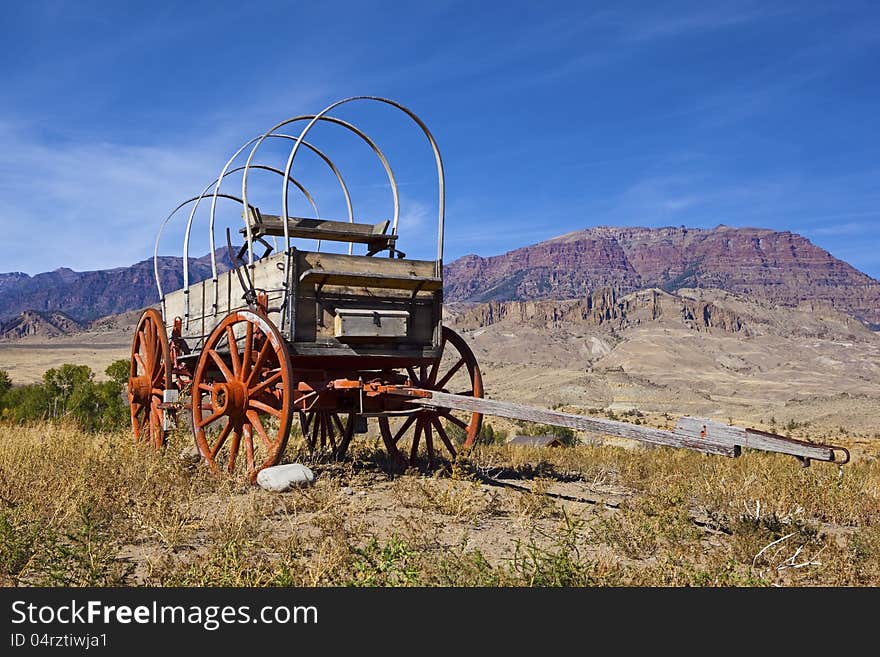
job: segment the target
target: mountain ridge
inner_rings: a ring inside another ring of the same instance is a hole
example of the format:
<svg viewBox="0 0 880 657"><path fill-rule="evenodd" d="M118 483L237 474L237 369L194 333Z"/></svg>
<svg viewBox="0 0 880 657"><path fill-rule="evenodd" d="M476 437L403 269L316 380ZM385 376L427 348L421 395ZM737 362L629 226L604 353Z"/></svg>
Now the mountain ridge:
<svg viewBox="0 0 880 657"><path fill-rule="evenodd" d="M871 329L880 329L880 283L796 233L760 228L736 228L720 225L710 229L679 227L650 228L601 226L579 230L493 256L465 255L444 266L444 296L448 302L524 301L582 299L601 290L611 290L617 296L654 288L673 294L680 288L717 289L779 305L794 307L803 302L824 303L867 324ZM81 323L158 303L152 258L128 266L80 273L64 267L32 276L19 272L0 273L0 322L9 322L28 310L40 313L60 312ZM173 256L159 257L159 274L163 290L172 291L182 288L182 258ZM211 276L209 255L190 259L190 276L192 283ZM218 270L226 271L230 265L226 249L217 249Z"/></svg>
<svg viewBox="0 0 880 657"><path fill-rule="evenodd" d="M469 253L444 267L444 285L449 301L519 301L578 298L598 289L611 288L622 294L655 287L671 293L680 288L716 288L786 306L795 306L804 301L823 301L873 327L880 327L880 283L794 232L757 228L734 228L722 225L711 229L676 227L651 228L633 227L596 227L571 232L545 241L486 258Z"/></svg>

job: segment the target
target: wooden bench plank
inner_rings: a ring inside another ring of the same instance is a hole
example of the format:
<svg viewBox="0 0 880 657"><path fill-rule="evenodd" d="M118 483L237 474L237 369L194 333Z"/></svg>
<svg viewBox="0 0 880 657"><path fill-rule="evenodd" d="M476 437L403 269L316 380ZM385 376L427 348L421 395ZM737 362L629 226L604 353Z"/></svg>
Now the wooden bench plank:
<svg viewBox="0 0 880 657"><path fill-rule="evenodd" d="M442 289L442 278L406 275L392 275L376 273L359 273L321 269L309 269L300 275L300 283L322 285L337 285L355 287L366 287L413 290L434 291Z"/></svg>
<svg viewBox="0 0 880 657"><path fill-rule="evenodd" d="M390 223L389 219L376 224L357 223L296 217L289 217L287 222L289 237L308 239L360 243L372 245L377 244L393 244L398 236L384 234ZM252 232L254 237L270 236L283 237L285 232L282 217L275 215L264 215L257 211L250 213ZM242 228L240 232L246 235L246 229Z"/></svg>

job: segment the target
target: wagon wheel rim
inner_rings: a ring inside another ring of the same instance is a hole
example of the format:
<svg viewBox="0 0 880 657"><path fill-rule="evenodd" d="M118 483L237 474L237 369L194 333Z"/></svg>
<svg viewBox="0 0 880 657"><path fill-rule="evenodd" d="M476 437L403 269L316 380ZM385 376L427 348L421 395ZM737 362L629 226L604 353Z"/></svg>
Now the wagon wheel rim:
<svg viewBox="0 0 880 657"><path fill-rule="evenodd" d="M158 450L165 443L164 418L165 410L160 407L163 401L164 390L170 388L170 377L168 365L170 361L170 353L166 330L160 313L154 309L148 309L142 315L135 329L130 355L130 365L127 391L133 435L137 443L149 444Z"/></svg>
<svg viewBox="0 0 880 657"><path fill-rule="evenodd" d="M483 414L462 412L436 408L420 408L402 419L393 428L389 417L379 417L379 426L386 448L397 461L414 466L422 447L427 457L429 467L433 467L439 454L445 453L454 460L460 450L456 448L457 437L462 443L462 449L467 450L473 445L482 425ZM466 395L483 398L483 386L481 373L475 356L467 343L458 333L444 326L441 339L441 356L430 365L407 368L407 373L414 387L435 391ZM401 449L409 437L408 456Z"/></svg>
<svg viewBox="0 0 880 657"><path fill-rule="evenodd" d="M300 411L299 414L301 430L310 452L314 454L320 451L325 451L329 449L334 459L340 459L345 456L354 433L355 421L355 414L330 411L318 411L312 412Z"/></svg>
<svg viewBox="0 0 880 657"><path fill-rule="evenodd" d="M193 379L192 394L192 417L196 443L207 464L218 473L222 468L231 475L243 469L253 483L259 470L279 463L287 443L293 411L291 388L291 366L288 346L272 322L256 312L240 311L228 316L217 325L208 338L200 355Z"/></svg>

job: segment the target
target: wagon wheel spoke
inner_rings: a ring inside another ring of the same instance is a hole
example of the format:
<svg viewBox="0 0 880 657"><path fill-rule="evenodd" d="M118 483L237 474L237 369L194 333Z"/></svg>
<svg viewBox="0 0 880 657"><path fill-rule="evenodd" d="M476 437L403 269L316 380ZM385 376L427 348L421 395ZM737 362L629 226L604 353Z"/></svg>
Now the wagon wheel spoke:
<svg viewBox="0 0 880 657"><path fill-rule="evenodd" d="M283 372L279 371L274 374L257 385L249 389L248 394L252 396L256 395L263 391L270 386L281 380Z"/></svg>
<svg viewBox="0 0 880 657"><path fill-rule="evenodd" d="M228 346L233 368L233 375L237 378L241 378L241 362L233 327L227 324L226 333Z"/></svg>
<svg viewBox="0 0 880 657"><path fill-rule="evenodd" d="M250 424L246 423L243 427L243 435L245 446L245 452L247 464L247 469L249 473L254 471L255 465L254 450L254 446L252 434L252 429Z"/></svg>
<svg viewBox="0 0 880 657"><path fill-rule="evenodd" d="M272 415L276 417L280 417L282 415L282 411L271 406L270 405L255 399L250 399L248 403L250 408L263 411Z"/></svg>
<svg viewBox="0 0 880 657"><path fill-rule="evenodd" d="M150 441L153 446L157 448L161 448L163 440L163 426L163 411L157 407L161 401L161 397L154 401L154 404L152 409L153 413L151 419L150 427L151 431Z"/></svg>
<svg viewBox="0 0 880 657"><path fill-rule="evenodd" d="M416 375L415 370L411 367L407 367L406 370L409 377L413 384L413 385L418 386L420 385L420 378Z"/></svg>
<svg viewBox="0 0 880 657"><path fill-rule="evenodd" d="M143 434L147 419L148 410L147 410L146 406L138 406L138 410L132 414L133 428L137 442L144 440Z"/></svg>
<svg viewBox="0 0 880 657"><path fill-rule="evenodd" d="M253 337L253 323L248 322L246 327L244 353L242 360L242 371L241 376L242 380L249 381L251 371L251 361L253 353L252 345Z"/></svg>
<svg viewBox="0 0 880 657"><path fill-rule="evenodd" d="M229 456L227 466L227 472L231 474L234 470L235 464L240 447L241 439L241 428L237 426L233 427L232 436L229 447Z"/></svg>
<svg viewBox="0 0 880 657"><path fill-rule="evenodd" d="M322 449L325 449L327 445L328 435L328 426L326 421L326 417L323 413L319 416L320 422L320 445Z"/></svg>
<svg viewBox="0 0 880 657"><path fill-rule="evenodd" d="M436 380L440 367L441 359L437 359L434 363L431 368L428 381L430 386L433 388L442 388L442 385L437 385ZM440 352L444 351L446 343L446 335L444 331L441 339Z"/></svg>
<svg viewBox="0 0 880 657"><path fill-rule="evenodd" d="M331 418L331 414L327 412L324 416L324 421L326 425L328 439L331 450L335 453L336 447L335 432Z"/></svg>
<svg viewBox="0 0 880 657"><path fill-rule="evenodd" d="M300 421L300 425L303 436L309 444L309 432L310 426L314 415L300 411L299 414ZM313 447L310 443L310 449L313 449Z"/></svg>
<svg viewBox="0 0 880 657"><path fill-rule="evenodd" d="M255 411L251 410L247 412L247 416L260 438L263 444L267 450L271 450L272 446L271 440L259 417L259 414Z"/></svg>
<svg viewBox="0 0 880 657"><path fill-rule="evenodd" d="M410 455L410 463L414 464L416 460L420 438L422 430L423 423L420 417L416 422L416 426L411 446Z"/></svg>
<svg viewBox="0 0 880 657"><path fill-rule="evenodd" d="M339 413L331 413L331 417L341 436L345 433L345 429L339 417Z"/></svg>
<svg viewBox="0 0 880 657"><path fill-rule="evenodd" d="M216 457L232 429L232 423L230 420L224 427L218 437L214 445L211 449L211 457L216 459Z"/></svg>
<svg viewBox="0 0 880 657"><path fill-rule="evenodd" d="M435 417L436 418L432 418L432 423L442 441L452 457L455 458L457 452L448 436L439 419Z"/></svg>
<svg viewBox="0 0 880 657"><path fill-rule="evenodd" d="M439 414L460 428L466 431L468 426L465 422L451 414L451 412L447 409L442 410Z"/></svg>
<svg viewBox="0 0 880 657"><path fill-rule="evenodd" d="M393 441L396 445L407 430L418 417L414 414L409 416L393 437Z"/></svg>
<svg viewBox="0 0 880 657"><path fill-rule="evenodd" d="M310 443L312 450L317 449L318 445L318 441L320 429L320 423L317 416L312 423L311 432L311 439Z"/></svg>
<svg viewBox="0 0 880 657"><path fill-rule="evenodd" d="M426 419L423 421L425 442L428 459L429 467L433 467L434 463L434 455L435 457L433 442L430 420Z"/></svg>
<svg viewBox="0 0 880 657"><path fill-rule="evenodd" d="M462 357L444 376L440 381L435 384L435 389L443 389L444 387L449 381L458 371L461 367L465 365L465 361Z"/></svg>
<svg viewBox="0 0 880 657"><path fill-rule="evenodd" d="M155 350L154 341L151 330L151 322L148 322L140 333L142 339L141 343L143 346L145 361L144 362L149 364L149 367L145 365L145 373L153 371Z"/></svg>
<svg viewBox="0 0 880 657"><path fill-rule="evenodd" d="M196 427L199 429L203 429L220 418L225 417L225 415L222 411L218 411L212 415L196 423Z"/></svg>
<svg viewBox="0 0 880 657"><path fill-rule="evenodd" d="M271 349L271 341L266 340L258 353L258 357L253 367L246 380L246 384L249 388L252 383L255 374L257 374L260 370Z"/></svg>
<svg viewBox="0 0 880 657"><path fill-rule="evenodd" d="M227 381L233 380L235 377L221 357L217 352L210 348L207 353L215 363Z"/></svg>
<svg viewBox="0 0 880 657"><path fill-rule="evenodd" d="M334 456L338 459L341 459L347 451L349 445L354 433L354 429L355 415L351 412L348 416L344 429L342 427L340 421L340 429L341 437L339 445ZM338 420L338 414L333 416Z"/></svg>

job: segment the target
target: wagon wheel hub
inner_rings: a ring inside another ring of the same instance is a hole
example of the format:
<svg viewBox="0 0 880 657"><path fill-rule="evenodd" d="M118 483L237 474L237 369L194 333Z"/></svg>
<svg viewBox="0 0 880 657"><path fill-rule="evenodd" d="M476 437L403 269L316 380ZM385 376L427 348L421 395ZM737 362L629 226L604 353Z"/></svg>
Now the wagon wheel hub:
<svg viewBox="0 0 880 657"><path fill-rule="evenodd" d="M132 377L129 382L129 391L134 401L140 404L149 404L152 391L152 386L151 377L146 375Z"/></svg>
<svg viewBox="0 0 880 657"><path fill-rule="evenodd" d="M219 413L234 418L244 418L248 409L248 389L246 385L240 381L234 380L220 383L215 383L212 388L210 396L212 408L214 413Z"/></svg>

